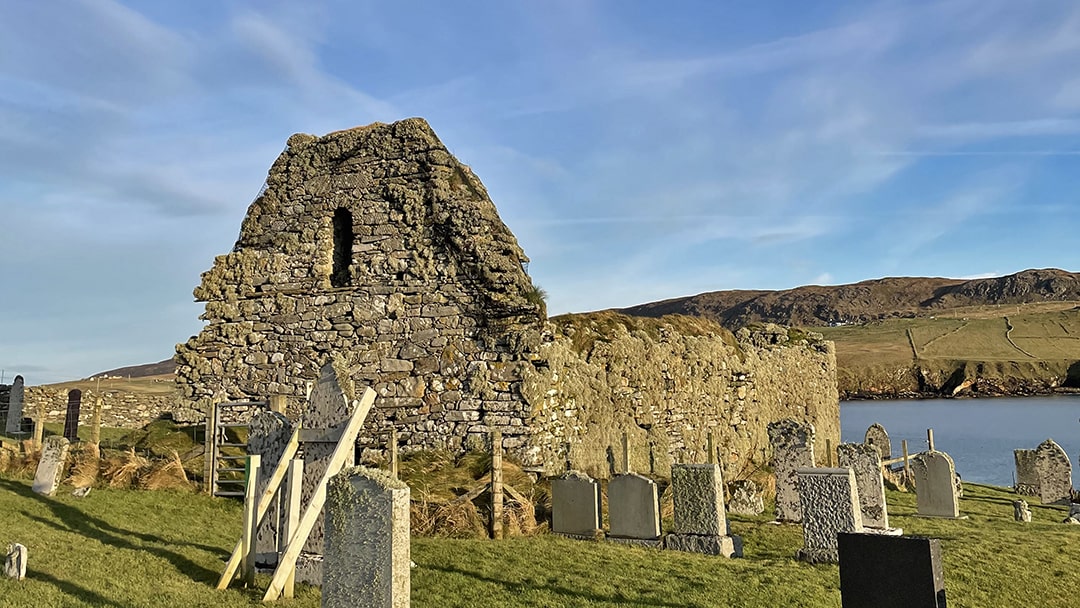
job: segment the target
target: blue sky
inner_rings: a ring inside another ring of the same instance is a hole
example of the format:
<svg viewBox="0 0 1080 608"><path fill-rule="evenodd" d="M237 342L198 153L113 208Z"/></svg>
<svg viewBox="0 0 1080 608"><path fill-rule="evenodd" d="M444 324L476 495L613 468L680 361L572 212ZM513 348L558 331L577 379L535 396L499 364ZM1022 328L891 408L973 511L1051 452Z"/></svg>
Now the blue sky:
<svg viewBox="0 0 1080 608"><path fill-rule="evenodd" d="M56 1L10 0L3 5L0 31L0 368L34 384L77 378L117 366L158 361L202 327L191 292L215 256L230 251L245 212L290 133L325 133L357 125L423 115L454 154L475 170L532 261L529 272L548 291L551 313L601 309L714 290L846 283L886 276L986 277L1046 266L1080 271L1080 5L1069 1L964 0L940 2L673 2L565 0L428 2Z"/></svg>

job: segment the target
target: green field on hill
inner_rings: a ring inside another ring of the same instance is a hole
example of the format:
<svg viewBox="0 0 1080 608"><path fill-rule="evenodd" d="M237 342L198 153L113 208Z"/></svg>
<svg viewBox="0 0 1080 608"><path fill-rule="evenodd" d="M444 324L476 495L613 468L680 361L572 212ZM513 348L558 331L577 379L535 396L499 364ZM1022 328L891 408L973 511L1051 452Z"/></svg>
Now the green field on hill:
<svg viewBox="0 0 1080 608"><path fill-rule="evenodd" d="M440 608L617 606L710 607L840 607L839 572L836 565L807 565L791 558L802 543L800 526L769 524L769 517L732 516L732 531L745 539L745 558L736 560L594 542L573 541L544 534L498 541L413 537L412 606ZM19 542L29 547L28 578L21 582L0 578L0 606L88 607L93 606L151 607L170 606L226 608L263 605L259 599L270 577L260 575L257 589L213 590L228 552L239 537L241 513L239 502L186 493L96 489L85 499L71 497L69 488L62 488L54 499L32 494L27 480L0 477L0 544ZM1023 525L1012 520L1011 492L967 483L960 510L970 519L958 521L914 517L914 494L889 492L890 523L910 533L941 538L949 606L977 608L1028 606L1051 608L1076 606L1080 600L1080 527L1059 524L1066 514L1064 508L1032 505L1033 523ZM299 585L296 600L279 600L276 606L318 607L319 590Z"/></svg>

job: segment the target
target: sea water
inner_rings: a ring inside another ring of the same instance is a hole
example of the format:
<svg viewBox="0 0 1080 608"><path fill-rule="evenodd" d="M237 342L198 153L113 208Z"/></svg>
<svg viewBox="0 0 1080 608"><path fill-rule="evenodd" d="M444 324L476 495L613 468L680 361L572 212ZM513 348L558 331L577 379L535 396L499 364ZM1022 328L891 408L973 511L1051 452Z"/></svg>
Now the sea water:
<svg viewBox="0 0 1080 608"><path fill-rule="evenodd" d="M840 404L842 442L862 442L868 426L876 422L884 426L889 435L894 458L901 456L901 440L907 439L909 452L913 454L927 449L927 429L933 429L935 449L946 452L953 458L958 473L966 481L1011 487L1015 474L1013 449L1033 449L1044 440L1052 438L1066 451L1073 465L1073 485L1077 488L1080 475L1080 394L1042 397L860 401L845 401Z"/></svg>

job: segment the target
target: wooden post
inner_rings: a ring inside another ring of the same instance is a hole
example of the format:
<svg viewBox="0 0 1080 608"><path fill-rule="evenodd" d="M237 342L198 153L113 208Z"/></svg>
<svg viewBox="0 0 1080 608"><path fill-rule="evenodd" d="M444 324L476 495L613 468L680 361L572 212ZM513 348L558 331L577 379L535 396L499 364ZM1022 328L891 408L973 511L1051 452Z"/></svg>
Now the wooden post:
<svg viewBox="0 0 1080 608"><path fill-rule="evenodd" d="M391 475L397 480L399 476L398 443L396 427L392 427L390 431L388 450L389 450L390 468Z"/></svg>
<svg viewBox="0 0 1080 608"><path fill-rule="evenodd" d="M909 457L908 447L906 439L901 441L904 469L905 480L910 480L910 476Z"/></svg>
<svg viewBox="0 0 1080 608"><path fill-rule="evenodd" d="M301 514L301 491L303 476L303 469L304 461L300 459L295 459L290 462L288 476L285 524L285 528L279 535L279 541L281 545L278 549L279 556L284 550L287 539L291 537L297 528ZM286 579L283 589L283 596L288 599L294 598L295 580L295 566Z"/></svg>
<svg viewBox="0 0 1080 608"><path fill-rule="evenodd" d="M629 474L631 472L630 457L628 432L622 432L622 465L623 473Z"/></svg>
<svg viewBox="0 0 1080 608"><path fill-rule="evenodd" d="M99 393L95 399L92 416L91 425L91 438L90 442L96 445L100 445L101 418L103 406L103 398Z"/></svg>
<svg viewBox="0 0 1080 608"><path fill-rule="evenodd" d="M37 415L35 419L33 440L36 448L40 448L43 443L43 431L44 427L45 405L43 400L38 402Z"/></svg>
<svg viewBox="0 0 1080 608"><path fill-rule="evenodd" d="M211 400L206 416L206 422L204 442L204 467L203 476L206 493L213 495L216 489L217 475L217 452L216 448L217 444L216 440L217 424L217 403Z"/></svg>
<svg viewBox="0 0 1080 608"><path fill-rule="evenodd" d="M831 439L827 438L826 441L826 466L831 468L833 465L833 451L832 446Z"/></svg>
<svg viewBox="0 0 1080 608"><path fill-rule="evenodd" d="M269 407L271 411L282 414L286 414L287 404L287 395L271 395L269 398Z"/></svg>
<svg viewBox="0 0 1080 608"><path fill-rule="evenodd" d="M934 440L933 429L927 429L927 434L928 448L930 452L935 450L934 444Z"/></svg>
<svg viewBox="0 0 1080 608"><path fill-rule="evenodd" d="M248 455L245 461L245 486L241 556L242 564L241 571L246 586L253 587L255 582L255 570L256 540L258 528L256 489L261 457L258 455Z"/></svg>
<svg viewBox="0 0 1080 608"><path fill-rule="evenodd" d="M710 431L707 435L707 457L706 462L709 464L717 464L716 452L714 442L714 434Z"/></svg>
<svg viewBox="0 0 1080 608"><path fill-rule="evenodd" d="M503 479L502 470L503 444L501 432L497 430L492 432L492 461L491 470L492 530L492 539L503 539Z"/></svg>

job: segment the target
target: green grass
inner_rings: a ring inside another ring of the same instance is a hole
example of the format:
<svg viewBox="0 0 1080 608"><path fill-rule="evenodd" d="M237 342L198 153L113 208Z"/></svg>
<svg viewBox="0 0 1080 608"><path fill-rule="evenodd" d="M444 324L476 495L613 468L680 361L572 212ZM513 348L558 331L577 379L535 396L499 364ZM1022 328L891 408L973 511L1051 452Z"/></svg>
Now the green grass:
<svg viewBox="0 0 1080 608"><path fill-rule="evenodd" d="M417 608L541 606L773 607L778 606L840 607L838 566L806 565L791 558L802 542L799 526L768 524L768 517L732 517L732 531L744 537L746 558L736 560L563 539L547 535L501 541L413 538L412 605ZM52 499L30 493L28 481L0 478L0 545L18 541L29 547L29 575L21 583L0 578L0 606L172 606L225 608L258 605L269 576L259 576L259 589L215 591L213 586L240 531L240 510L238 502L189 494L95 489L87 498L76 499L63 489ZM914 517L914 494L889 492L890 522L910 533L941 538L949 606L979 608L1035 606L1047 608L1077 606L1080 600L1080 527L1057 524L1065 515L1064 508L1032 505L1033 523L1012 522L1011 492L967 483L961 509L970 519L958 521ZM318 607L318 590L299 585L296 600L277 602L282 606Z"/></svg>

